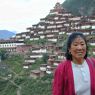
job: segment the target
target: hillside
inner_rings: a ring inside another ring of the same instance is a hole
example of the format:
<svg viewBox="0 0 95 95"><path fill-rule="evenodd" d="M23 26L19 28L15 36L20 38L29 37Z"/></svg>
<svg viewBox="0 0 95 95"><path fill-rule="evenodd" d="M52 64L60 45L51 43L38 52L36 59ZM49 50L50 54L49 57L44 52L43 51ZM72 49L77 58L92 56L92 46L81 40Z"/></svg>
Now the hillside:
<svg viewBox="0 0 95 95"><path fill-rule="evenodd" d="M62 5L65 9L75 15L81 15L88 16L93 14L94 11L95 13L95 0L66 0Z"/></svg>
<svg viewBox="0 0 95 95"><path fill-rule="evenodd" d="M43 77L40 77L36 79L34 79L30 77L29 76L31 69L27 70L22 68L22 65L24 61L23 59L24 59L22 55L15 55L11 56L3 62L2 67L0 67L0 95L51 95L52 83L52 77L54 76L50 75L47 75ZM32 67L35 68L35 65L36 65L37 68L38 64L34 64L33 63ZM12 74L12 77L8 77L8 75L9 75ZM6 64L6 65L4 64L5 62ZM19 93L19 94L16 93L20 92Z"/></svg>
<svg viewBox="0 0 95 95"><path fill-rule="evenodd" d="M7 30L0 30L0 39L8 39L14 35L15 35L15 33Z"/></svg>

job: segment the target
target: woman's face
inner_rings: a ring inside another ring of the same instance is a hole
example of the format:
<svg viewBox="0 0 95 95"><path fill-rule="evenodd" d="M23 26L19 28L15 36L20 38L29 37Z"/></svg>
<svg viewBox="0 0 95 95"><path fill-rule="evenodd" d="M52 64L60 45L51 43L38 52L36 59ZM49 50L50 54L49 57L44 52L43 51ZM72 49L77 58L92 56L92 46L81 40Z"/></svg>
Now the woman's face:
<svg viewBox="0 0 95 95"><path fill-rule="evenodd" d="M86 54L86 44L84 40L84 39L79 36L78 37L74 39L74 40L71 44L71 46L69 50L70 54L71 52L72 58L73 59L77 59L75 60L79 59L77 60L82 59L84 59L84 57Z"/></svg>

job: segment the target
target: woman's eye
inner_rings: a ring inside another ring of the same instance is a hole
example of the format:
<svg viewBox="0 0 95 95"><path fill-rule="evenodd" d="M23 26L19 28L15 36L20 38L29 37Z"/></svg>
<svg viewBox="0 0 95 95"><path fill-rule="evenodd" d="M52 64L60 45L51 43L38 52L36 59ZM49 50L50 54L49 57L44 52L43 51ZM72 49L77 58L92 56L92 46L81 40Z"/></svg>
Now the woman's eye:
<svg viewBox="0 0 95 95"><path fill-rule="evenodd" d="M84 43L80 44L83 45L84 45Z"/></svg>
<svg viewBox="0 0 95 95"><path fill-rule="evenodd" d="M77 44L74 44L74 46L77 46Z"/></svg>

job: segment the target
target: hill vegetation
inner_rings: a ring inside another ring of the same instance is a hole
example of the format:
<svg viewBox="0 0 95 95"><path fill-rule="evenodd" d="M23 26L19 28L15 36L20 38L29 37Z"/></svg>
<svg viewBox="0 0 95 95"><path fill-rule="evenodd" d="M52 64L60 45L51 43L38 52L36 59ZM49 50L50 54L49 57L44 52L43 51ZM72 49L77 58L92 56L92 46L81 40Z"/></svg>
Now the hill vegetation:
<svg viewBox="0 0 95 95"><path fill-rule="evenodd" d="M16 78L14 81L14 82L8 80L4 80L0 79L0 95L51 95L51 90L52 92L51 88L53 88L51 86L52 82L51 84L52 80L51 81L52 77L51 75L47 75L41 78L33 79L26 77L20 78ZM17 94L18 93L20 94Z"/></svg>
<svg viewBox="0 0 95 95"><path fill-rule="evenodd" d="M95 0L66 0L62 5L66 10L70 12L74 15L80 15L78 16L82 15L85 16L89 16L93 14L93 11L95 14Z"/></svg>
<svg viewBox="0 0 95 95"><path fill-rule="evenodd" d="M51 86L52 78L53 78L52 75L47 75L46 73L46 76L37 78L38 79L34 79L30 77L29 76L31 70L39 68L40 64L45 60L46 62L46 57L44 57L41 59L36 60L35 64L30 67L30 69L23 69L22 66L23 68L22 64L24 63L24 56L20 55L13 55L11 56L10 56L4 60L0 64L3 64L3 66L0 66L0 73L1 71L0 76L0 95L51 95L51 93L52 89L51 91L52 86L51 88L52 84ZM5 63L5 68L4 66Z"/></svg>

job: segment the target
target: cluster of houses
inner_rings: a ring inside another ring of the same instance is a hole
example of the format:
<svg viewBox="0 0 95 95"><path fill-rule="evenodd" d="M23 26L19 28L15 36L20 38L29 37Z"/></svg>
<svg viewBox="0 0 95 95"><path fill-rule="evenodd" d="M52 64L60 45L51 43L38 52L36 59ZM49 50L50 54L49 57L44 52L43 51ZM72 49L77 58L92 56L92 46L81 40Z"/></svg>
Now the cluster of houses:
<svg viewBox="0 0 95 95"><path fill-rule="evenodd" d="M66 37L72 33L73 32L81 31L86 37L89 43L90 44L94 46L95 44L95 13L93 12L92 16L75 16L71 13L67 11L62 7L60 3L57 2L54 7L54 8L50 10L49 14L44 18L41 18L39 23L36 24L26 28L26 32L19 33L12 37L8 40L0 40L0 48L4 48L10 53L15 53L27 55L25 58L25 63L23 63L23 68L29 68L29 66L33 64L37 58L42 58L44 54L48 54L49 57L47 63L41 65L39 69L40 70L35 70L31 71L31 76L35 77L36 78L38 76L42 76L46 73L50 74L53 73L56 67L60 62L62 60L66 57L64 57L65 52L63 52L62 48L64 47L64 43L66 39ZM25 44L25 40L33 41L44 40L47 42L44 44L35 44L27 45ZM95 51L94 49L93 52Z"/></svg>

